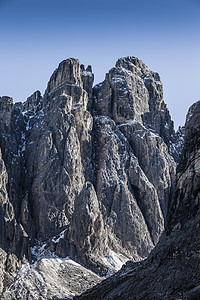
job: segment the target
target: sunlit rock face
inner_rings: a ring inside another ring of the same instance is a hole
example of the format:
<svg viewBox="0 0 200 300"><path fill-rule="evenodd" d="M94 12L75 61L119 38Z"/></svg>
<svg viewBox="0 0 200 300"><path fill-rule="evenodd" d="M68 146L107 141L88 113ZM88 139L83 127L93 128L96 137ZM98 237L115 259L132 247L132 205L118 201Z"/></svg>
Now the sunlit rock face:
<svg viewBox="0 0 200 300"><path fill-rule="evenodd" d="M169 114L169 112L163 99L163 88L159 74L152 71L140 60L135 57L126 57L118 60L115 67L110 70L106 75L105 81L95 89L97 108L98 114L106 115L112 118L118 124L123 123L130 120L134 120L139 122L147 128L161 136L166 144L170 144L171 137L174 133L173 123Z"/></svg>
<svg viewBox="0 0 200 300"><path fill-rule="evenodd" d="M71 58L61 62L50 78L43 97L38 90L28 98L26 102L13 104L10 97L0 97L0 144L2 152L1 165L1 224L6 230L2 231L0 239L2 252L1 265L2 272L1 287L5 286L8 293L10 284L15 284L19 278L21 264L39 262L37 255L32 250L38 244L45 246L45 251L49 251L48 257L53 259L69 257L78 263L102 276L108 275L117 270L128 260L139 261L145 259L157 243L165 227L174 192L176 165L172 153L176 159L177 149L181 150L182 144L177 148L178 135L175 135L172 122L166 105L163 100L163 90L159 75L148 68L142 61L134 57L126 57L118 60L115 67L110 70L103 82L92 88L94 77L91 66L85 67L76 59ZM39 259L47 259L45 255ZM84 291L89 285L84 285ZM31 271L32 276L37 276ZM44 291L48 292L48 286Z"/></svg>
<svg viewBox="0 0 200 300"><path fill-rule="evenodd" d="M175 194L170 206L166 228L159 242L146 260L139 263L129 262L116 274L82 295L79 299L164 299L200 299L199 272L200 253L199 255L200 243L199 227L200 217L200 151L200 100L194 104L190 108L186 118L184 147L179 165L177 170Z"/></svg>

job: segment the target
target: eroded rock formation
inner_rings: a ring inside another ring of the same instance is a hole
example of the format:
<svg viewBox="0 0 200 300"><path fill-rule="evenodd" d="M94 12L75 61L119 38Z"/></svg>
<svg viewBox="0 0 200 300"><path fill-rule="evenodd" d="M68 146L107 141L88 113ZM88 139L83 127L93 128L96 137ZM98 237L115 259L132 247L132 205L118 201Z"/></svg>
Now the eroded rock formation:
<svg viewBox="0 0 200 300"><path fill-rule="evenodd" d="M165 231L161 237L159 242L147 259L139 263L135 263L129 262L117 273L111 277L83 295L80 299L165 299L200 299L200 273L199 269L200 259L200 229L199 231L200 218L200 158L199 154L200 150L200 100L190 107L186 118L185 131L186 133L184 147L177 173L177 180L175 196L170 209L168 222Z"/></svg>
<svg viewBox="0 0 200 300"><path fill-rule="evenodd" d="M128 260L139 261L147 257L158 241L164 229L174 191L176 166L174 159L178 158L176 138L169 112L163 99L162 83L158 74L150 70L145 64L135 57L126 57L118 60L115 67L110 70L103 82L92 89L94 76L90 65L86 68L76 59L68 59L60 63L50 79L43 98L38 90L24 102L13 104L10 97L0 97L0 144L2 152L0 177L1 181L1 228L5 228L1 234L1 275L1 291L7 287L6 294L10 284L16 286L17 270L21 268L22 263L33 263L37 258L33 250L36 245L45 245L45 253L63 258L68 257L101 275L116 271ZM179 143L179 151L183 145Z"/></svg>

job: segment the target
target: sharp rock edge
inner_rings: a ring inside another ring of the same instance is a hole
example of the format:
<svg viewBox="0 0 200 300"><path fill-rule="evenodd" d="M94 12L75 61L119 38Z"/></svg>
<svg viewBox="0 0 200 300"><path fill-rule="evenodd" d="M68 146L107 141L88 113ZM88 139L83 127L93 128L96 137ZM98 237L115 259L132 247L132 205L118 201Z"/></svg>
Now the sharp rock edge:
<svg viewBox="0 0 200 300"><path fill-rule="evenodd" d="M86 68L76 59L72 58L62 61L52 75L43 96L38 90L23 103L13 103L12 97L0 97L0 213L1 232L0 239L0 289L3 299L37 299L70 298L83 292L120 269L125 262L130 260L135 262L144 260L156 245L169 219L169 211L175 207L173 197L175 189L176 165L183 147L184 133L188 131L187 126L175 133L172 120L163 98L163 89L159 75L148 68L142 61L135 57L126 57L118 60L115 67L107 73L103 82L93 87L94 76L90 65Z"/></svg>

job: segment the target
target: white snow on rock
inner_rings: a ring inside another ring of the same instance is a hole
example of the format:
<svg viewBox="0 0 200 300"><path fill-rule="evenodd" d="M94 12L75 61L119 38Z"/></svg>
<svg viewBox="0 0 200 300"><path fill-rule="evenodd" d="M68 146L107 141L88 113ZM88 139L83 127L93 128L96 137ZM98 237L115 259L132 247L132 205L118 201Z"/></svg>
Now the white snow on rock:
<svg viewBox="0 0 200 300"><path fill-rule="evenodd" d="M92 72L88 71L83 71L82 70L81 75L93 77L93 76Z"/></svg>
<svg viewBox="0 0 200 300"><path fill-rule="evenodd" d="M67 257L62 259L53 254L49 251L45 250L46 244L40 246L36 246L31 249L32 253L39 259L33 264L25 263L16 275L14 281L9 288L4 291L1 299L7 300L8 299L44 299L63 298L71 298L82 293L90 287L94 286L102 280L99 276ZM57 239L58 241L64 233L63 231Z"/></svg>
<svg viewBox="0 0 200 300"><path fill-rule="evenodd" d="M66 229L64 230L57 236L52 238L52 240L54 243L58 243L61 238L64 238L64 234L66 231Z"/></svg>
<svg viewBox="0 0 200 300"><path fill-rule="evenodd" d="M121 254L119 254L111 250L110 250L109 254L105 257L102 259L104 263L109 269L106 277L108 277L112 274L121 269L122 265L126 263L129 259Z"/></svg>

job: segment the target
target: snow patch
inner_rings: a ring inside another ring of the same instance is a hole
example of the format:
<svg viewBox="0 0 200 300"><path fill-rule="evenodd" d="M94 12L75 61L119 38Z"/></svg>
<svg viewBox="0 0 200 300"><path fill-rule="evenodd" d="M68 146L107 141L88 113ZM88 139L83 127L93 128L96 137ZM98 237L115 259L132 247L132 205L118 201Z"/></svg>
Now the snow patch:
<svg viewBox="0 0 200 300"><path fill-rule="evenodd" d="M120 254L118 254L115 252L111 250L110 250L109 254L101 260L109 267L109 269L108 273L106 277L109 277L112 273L120 270L123 265L128 259Z"/></svg>
<svg viewBox="0 0 200 300"><path fill-rule="evenodd" d="M80 103L76 103L72 105L71 109L74 110L78 109L83 106L82 105L81 103Z"/></svg>
<svg viewBox="0 0 200 300"><path fill-rule="evenodd" d="M92 72L86 71L82 71L82 75L85 76L93 77L93 76Z"/></svg>
<svg viewBox="0 0 200 300"><path fill-rule="evenodd" d="M134 125L138 123L137 121L130 119L132 120L127 120L123 123L119 124L118 127L124 126L128 126L126 125L130 126Z"/></svg>
<svg viewBox="0 0 200 300"><path fill-rule="evenodd" d="M60 95L63 97L64 97L68 98L69 96L65 93L64 92Z"/></svg>
<svg viewBox="0 0 200 300"><path fill-rule="evenodd" d="M65 233L67 229L63 230L58 236L59 237L54 237L52 238L52 242L57 243L58 243L61 238L64 239L64 233Z"/></svg>

